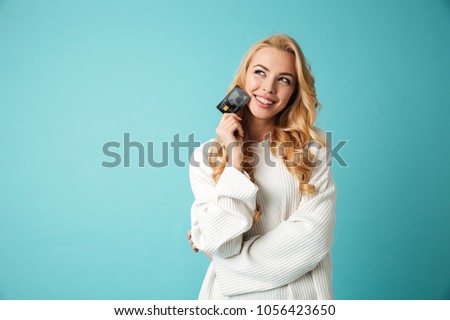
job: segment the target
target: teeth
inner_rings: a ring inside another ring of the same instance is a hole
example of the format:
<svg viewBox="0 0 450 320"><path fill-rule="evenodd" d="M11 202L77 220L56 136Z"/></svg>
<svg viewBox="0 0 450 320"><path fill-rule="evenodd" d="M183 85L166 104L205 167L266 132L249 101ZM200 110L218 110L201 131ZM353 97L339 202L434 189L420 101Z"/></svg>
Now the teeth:
<svg viewBox="0 0 450 320"><path fill-rule="evenodd" d="M269 104L269 105L273 104L273 101L270 101L258 96L256 96L256 99L265 104Z"/></svg>

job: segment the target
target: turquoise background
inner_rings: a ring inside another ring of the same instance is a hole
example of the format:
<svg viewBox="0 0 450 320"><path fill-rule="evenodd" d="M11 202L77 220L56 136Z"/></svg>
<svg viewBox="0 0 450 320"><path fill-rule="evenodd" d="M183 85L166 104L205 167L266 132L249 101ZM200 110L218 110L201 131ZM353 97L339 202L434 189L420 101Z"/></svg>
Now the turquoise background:
<svg viewBox="0 0 450 320"><path fill-rule="evenodd" d="M172 141L177 133L184 142L192 132L199 143L213 137L221 114L214 108L223 96L246 50L255 42L277 32L286 33L297 39L311 64L322 106L317 125L333 133L333 144L348 141L339 153L349 165L345 167L334 161L334 176L338 189L337 220L333 252L335 297L339 299L450 299L450 201L449 193L450 165L450 2L442 0L424 1L245 1L0 1L0 299L196 299L209 259L191 251L185 236L190 225L190 207L193 200L188 178L188 149L181 152L185 167L174 165L173 150L169 147L169 165L163 168L139 167L137 149L132 149L131 167L104 168L101 161L112 161L101 152L104 143L115 140L123 145L124 133L129 133L132 141L155 143L155 159L162 159L162 143Z"/></svg>

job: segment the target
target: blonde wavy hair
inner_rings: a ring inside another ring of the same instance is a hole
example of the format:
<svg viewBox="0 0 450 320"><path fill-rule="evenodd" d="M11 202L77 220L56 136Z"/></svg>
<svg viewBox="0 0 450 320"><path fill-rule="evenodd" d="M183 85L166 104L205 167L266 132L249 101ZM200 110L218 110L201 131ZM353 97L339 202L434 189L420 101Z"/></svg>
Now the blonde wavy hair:
<svg viewBox="0 0 450 320"><path fill-rule="evenodd" d="M325 138L315 131L316 111L321 106L316 96L315 81L310 66L297 42L289 36L282 34L277 34L253 44L243 58L235 76L226 93L237 85L244 89L247 70L251 60L257 51L263 48L274 48L294 55L297 77L295 88L285 108L276 116L270 138L271 153L275 156L280 156L290 173L294 175L299 181L299 191L304 195L312 195L316 192L314 185L308 184L312 169L307 164L316 159L306 148L311 141L319 142L323 147L327 146ZM212 177L217 182L223 172L228 160L226 149L217 136L214 144L217 148L210 149L208 158L210 165L213 170ZM243 151L244 158L242 166L249 175L253 183L257 184L254 175L253 158L247 143L248 139L245 135ZM249 132L248 116L249 110L246 105L237 113L242 119L242 126L245 133ZM258 221L262 215L260 207L257 203L254 215L254 222Z"/></svg>

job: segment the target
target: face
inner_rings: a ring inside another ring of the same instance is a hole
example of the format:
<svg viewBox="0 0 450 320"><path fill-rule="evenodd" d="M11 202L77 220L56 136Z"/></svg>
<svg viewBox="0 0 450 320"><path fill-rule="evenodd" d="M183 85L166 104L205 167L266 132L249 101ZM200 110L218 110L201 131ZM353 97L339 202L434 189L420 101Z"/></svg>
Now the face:
<svg viewBox="0 0 450 320"><path fill-rule="evenodd" d="M245 91L250 94L251 100L248 104L250 111L254 118L269 121L273 121L274 117L285 108L295 88L296 80L295 59L292 54L273 48L262 48L255 53L250 62L246 75L246 80Z"/></svg>

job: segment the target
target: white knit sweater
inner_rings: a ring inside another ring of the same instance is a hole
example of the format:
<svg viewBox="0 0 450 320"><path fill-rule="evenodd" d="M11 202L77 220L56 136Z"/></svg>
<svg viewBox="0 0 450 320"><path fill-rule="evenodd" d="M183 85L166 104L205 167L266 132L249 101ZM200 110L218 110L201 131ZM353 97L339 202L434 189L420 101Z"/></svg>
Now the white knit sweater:
<svg viewBox="0 0 450 320"><path fill-rule="evenodd" d="M213 258L205 277L200 293L199 299L334 299L332 288L332 270L331 251L335 221L336 190L331 171L331 160L327 163L327 148L318 149L318 159L322 161L322 165L314 169L309 182L316 187L316 195L307 197L300 194L298 181L287 169L280 157L275 157L270 153L267 140L260 143L254 150L261 160L255 169L256 185L251 182L246 173L242 173L232 166L227 166L216 184L211 176L212 170L207 164L207 148L203 147L214 140L212 139L198 147L191 156L190 179L195 199L191 209L191 221L192 239L198 249L212 254ZM253 214L257 202L260 206L262 215L260 220L253 226ZM263 157L272 161L272 165L268 165Z"/></svg>

